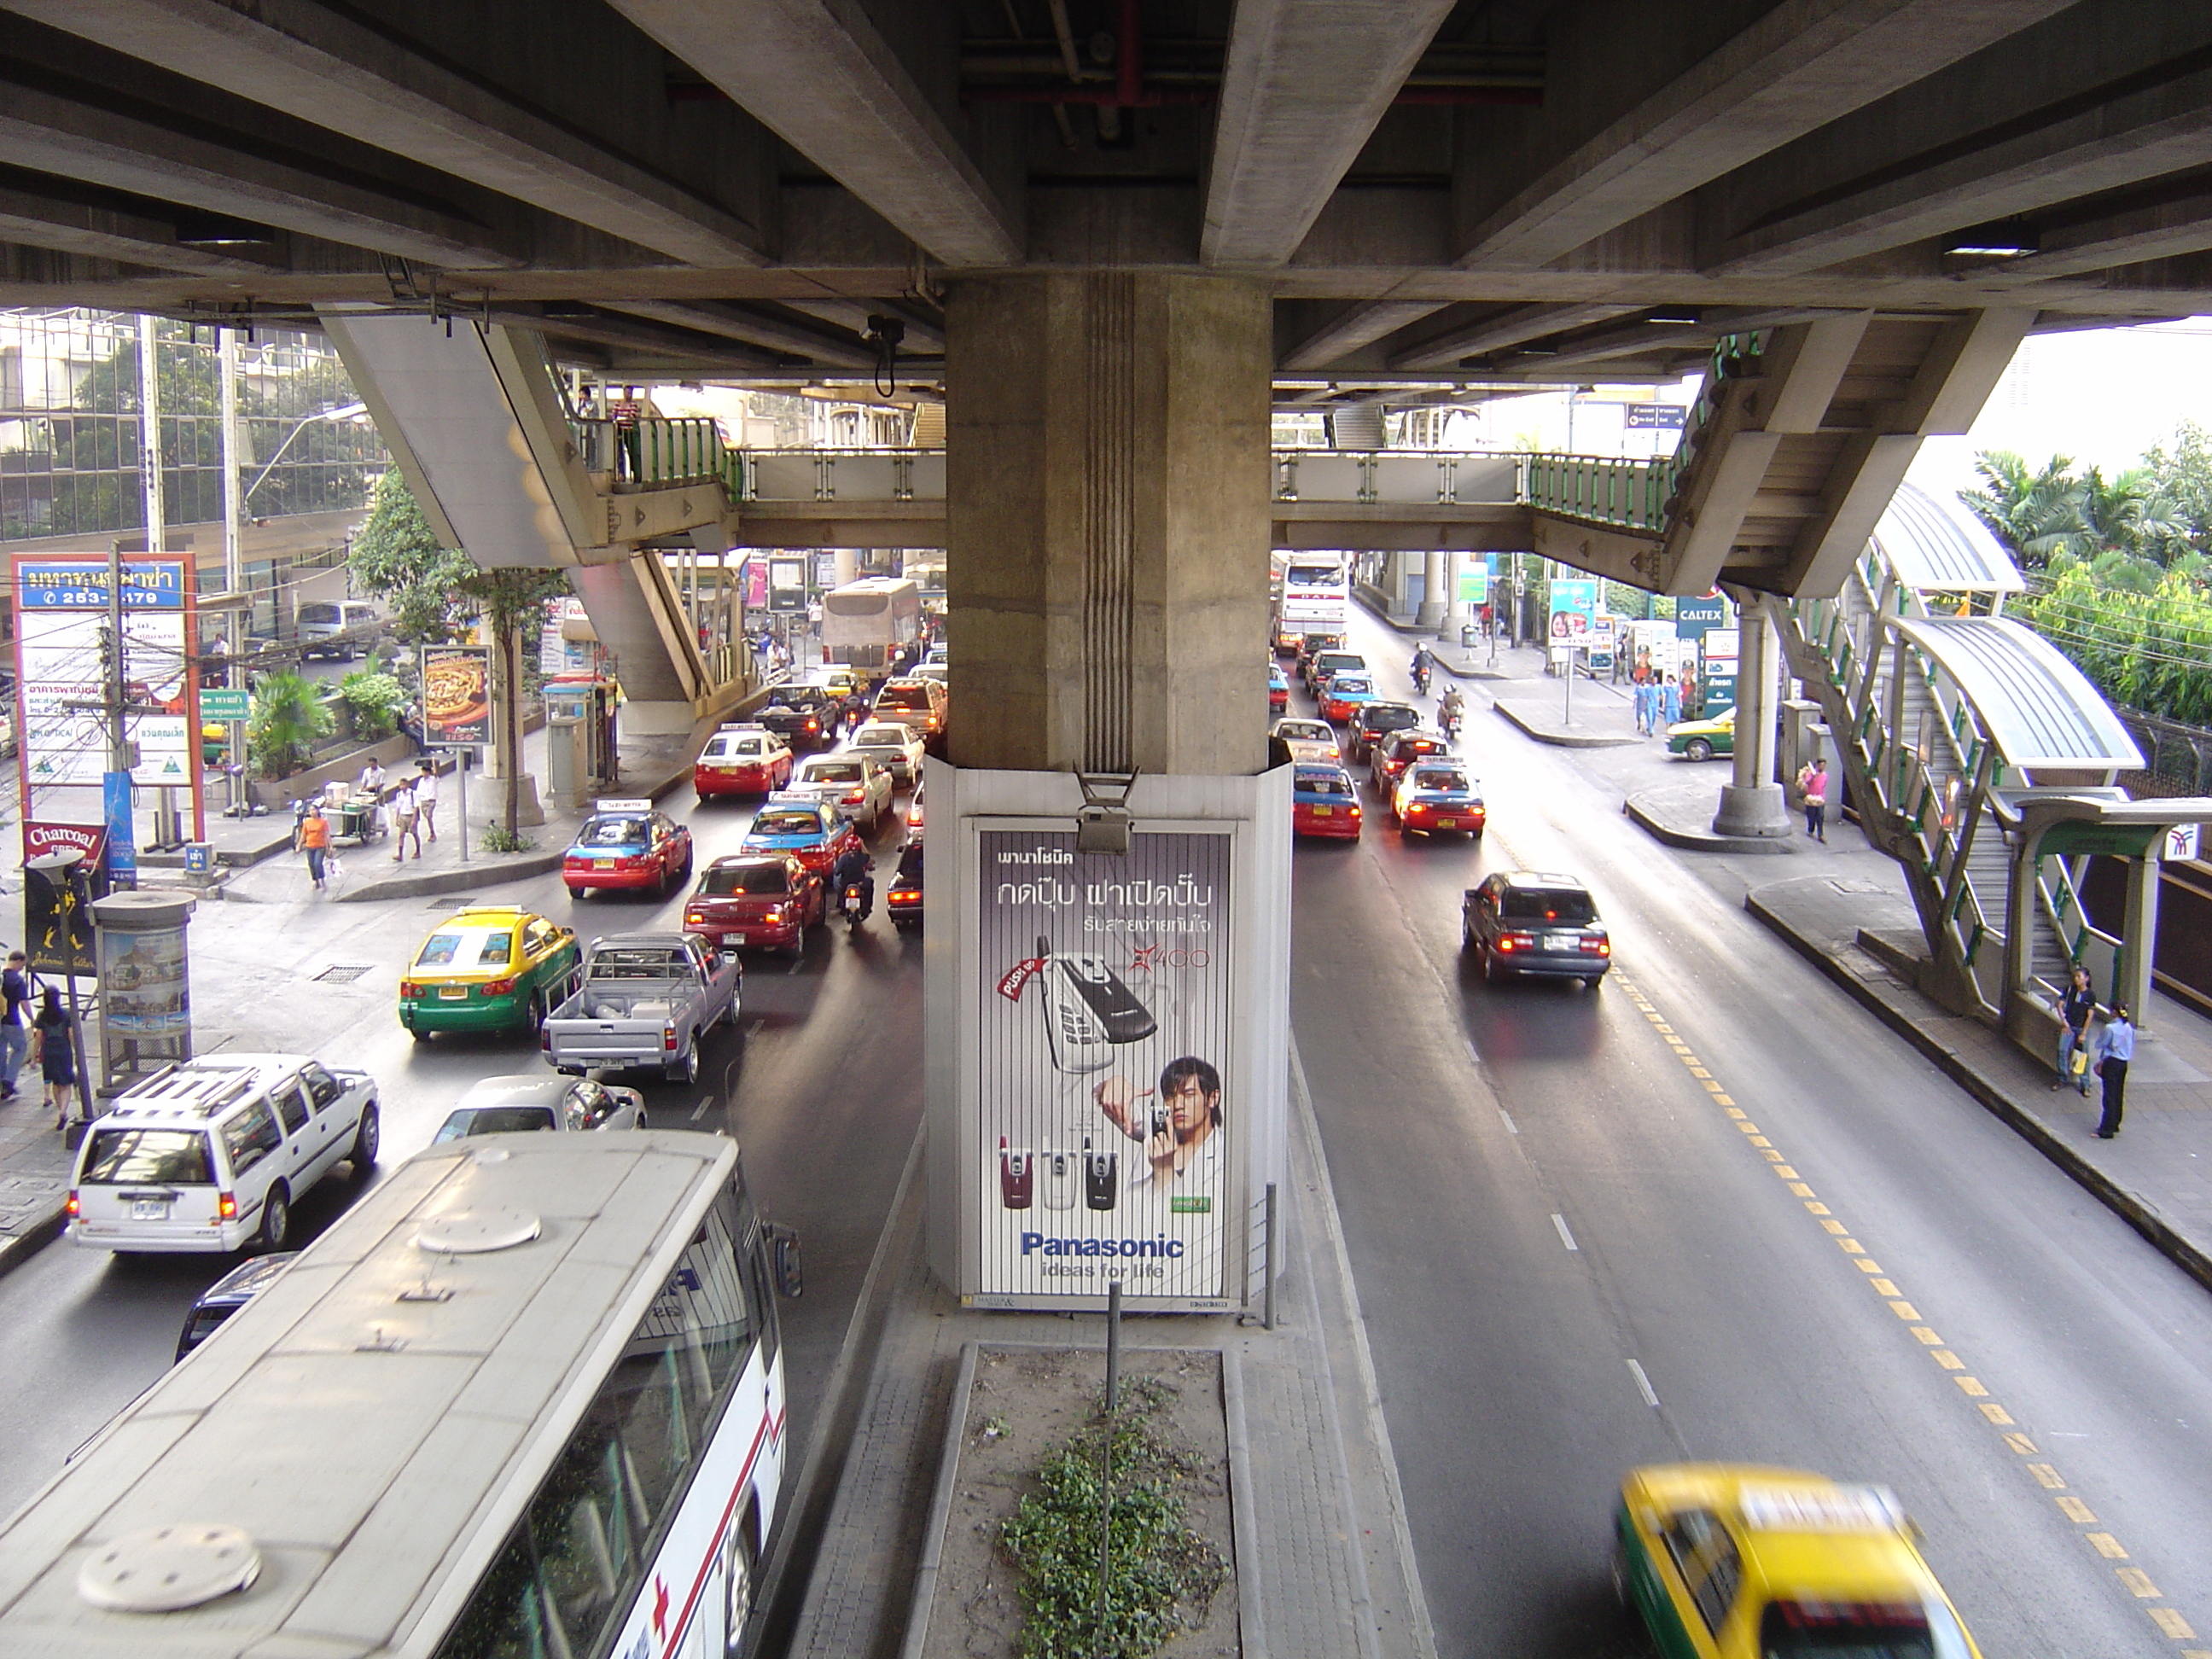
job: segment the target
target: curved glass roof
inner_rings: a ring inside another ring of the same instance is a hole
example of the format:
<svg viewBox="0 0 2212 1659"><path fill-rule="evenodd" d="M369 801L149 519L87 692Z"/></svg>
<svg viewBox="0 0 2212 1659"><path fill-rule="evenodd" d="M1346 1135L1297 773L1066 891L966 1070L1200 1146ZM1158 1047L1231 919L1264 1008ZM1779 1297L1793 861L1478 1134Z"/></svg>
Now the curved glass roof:
<svg viewBox="0 0 2212 1659"><path fill-rule="evenodd" d="M1890 624L1926 652L1961 689L2005 763L2020 768L2138 769L2145 764L2140 750L2104 697L2076 666L2039 635L2010 618L1892 618Z"/></svg>
<svg viewBox="0 0 2212 1659"><path fill-rule="evenodd" d="M1919 591L2014 592L2025 590L2025 580L2008 551L1981 521L1953 495L1935 496L1910 483L1900 484L1874 532L1873 541L1905 586Z"/></svg>

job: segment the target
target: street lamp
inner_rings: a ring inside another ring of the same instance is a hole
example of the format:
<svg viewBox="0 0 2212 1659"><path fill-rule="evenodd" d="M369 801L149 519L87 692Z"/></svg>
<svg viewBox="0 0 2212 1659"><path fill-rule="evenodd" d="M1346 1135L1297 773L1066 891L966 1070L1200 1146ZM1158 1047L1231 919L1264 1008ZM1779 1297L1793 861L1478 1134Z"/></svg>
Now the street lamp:
<svg viewBox="0 0 2212 1659"><path fill-rule="evenodd" d="M281 459L291 443L307 425L321 422L333 422L355 419L367 413L366 404L357 402L309 415L300 419L288 434L270 461L241 495L241 510L250 502L251 497Z"/></svg>

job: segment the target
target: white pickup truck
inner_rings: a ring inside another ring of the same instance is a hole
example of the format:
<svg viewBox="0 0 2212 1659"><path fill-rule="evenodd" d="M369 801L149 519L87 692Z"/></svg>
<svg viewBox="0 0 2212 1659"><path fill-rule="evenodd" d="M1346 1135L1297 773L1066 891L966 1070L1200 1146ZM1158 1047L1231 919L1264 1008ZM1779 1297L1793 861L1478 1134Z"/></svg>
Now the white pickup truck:
<svg viewBox="0 0 2212 1659"><path fill-rule="evenodd" d="M700 1038L719 1021L737 1022L742 972L735 956L721 954L701 935L673 933L637 933L595 939L586 952L577 990L546 1018L540 1034L544 1056L558 1072L578 1076L590 1070L658 1069L671 1081L691 1081L698 1076Z"/></svg>

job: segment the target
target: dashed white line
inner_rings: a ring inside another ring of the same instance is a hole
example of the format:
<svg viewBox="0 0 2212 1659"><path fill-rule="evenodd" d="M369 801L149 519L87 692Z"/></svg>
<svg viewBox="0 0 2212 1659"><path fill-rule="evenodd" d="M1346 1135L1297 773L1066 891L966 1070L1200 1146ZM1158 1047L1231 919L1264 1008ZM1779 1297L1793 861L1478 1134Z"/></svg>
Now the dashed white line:
<svg viewBox="0 0 2212 1659"><path fill-rule="evenodd" d="M1508 1133L1517 1135L1519 1131L1514 1119L1504 1109L1499 1108L1498 1114Z"/></svg>
<svg viewBox="0 0 2212 1659"><path fill-rule="evenodd" d="M717 1101L717 1096L710 1094L701 1097L690 1115L690 1121L698 1121Z"/></svg>
<svg viewBox="0 0 2212 1659"><path fill-rule="evenodd" d="M1656 1409L1660 1405L1660 1401L1644 1369L1637 1360L1629 1358L1626 1363L1632 1373L1640 1392L1649 1406Z"/></svg>
<svg viewBox="0 0 2212 1659"><path fill-rule="evenodd" d="M1563 1214L1553 1212L1551 1218L1565 1249L1571 1252L1578 1252L1579 1248Z"/></svg>

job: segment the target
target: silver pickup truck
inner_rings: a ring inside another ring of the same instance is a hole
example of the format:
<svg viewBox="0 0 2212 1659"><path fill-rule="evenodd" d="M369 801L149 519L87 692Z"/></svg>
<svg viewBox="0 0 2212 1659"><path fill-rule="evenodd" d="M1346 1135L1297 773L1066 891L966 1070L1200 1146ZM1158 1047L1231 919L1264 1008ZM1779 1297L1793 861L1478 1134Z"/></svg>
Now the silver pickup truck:
<svg viewBox="0 0 2212 1659"><path fill-rule="evenodd" d="M720 954L702 935L672 933L637 933L595 939L586 953L577 989L544 1020L541 1039L544 1059L558 1071L576 1076L594 1069L659 1069L672 1082L696 1079L701 1036L719 1021L737 1022L742 972L734 956Z"/></svg>

